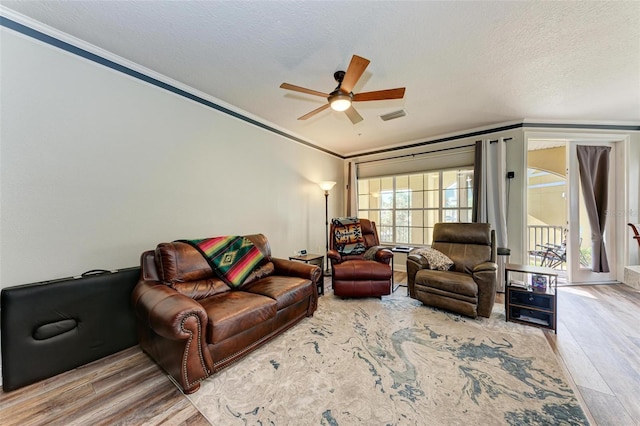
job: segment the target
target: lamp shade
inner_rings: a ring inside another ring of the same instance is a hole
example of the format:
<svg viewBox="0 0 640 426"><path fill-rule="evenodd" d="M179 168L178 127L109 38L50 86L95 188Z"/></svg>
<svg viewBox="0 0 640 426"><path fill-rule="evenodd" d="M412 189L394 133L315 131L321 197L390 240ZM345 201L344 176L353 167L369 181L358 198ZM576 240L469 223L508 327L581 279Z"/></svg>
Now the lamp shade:
<svg viewBox="0 0 640 426"><path fill-rule="evenodd" d="M335 186L336 182L330 181L321 181L323 182L319 182L319 186L325 191L329 191Z"/></svg>

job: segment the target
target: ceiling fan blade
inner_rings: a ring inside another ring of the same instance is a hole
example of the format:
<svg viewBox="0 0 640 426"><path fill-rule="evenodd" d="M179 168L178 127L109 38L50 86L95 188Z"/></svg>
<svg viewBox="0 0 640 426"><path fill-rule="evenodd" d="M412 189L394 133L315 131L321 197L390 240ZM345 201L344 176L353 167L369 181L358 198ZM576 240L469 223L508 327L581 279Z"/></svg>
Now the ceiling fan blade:
<svg viewBox="0 0 640 426"><path fill-rule="evenodd" d="M313 95L319 96L327 98L329 94L298 86L286 83L281 83L280 88Z"/></svg>
<svg viewBox="0 0 640 426"><path fill-rule="evenodd" d="M346 110L345 109L345 113L354 125L355 124L356 124L362 121L363 121L363 117L352 107L351 107Z"/></svg>
<svg viewBox="0 0 640 426"><path fill-rule="evenodd" d="M353 55L352 59L349 65L342 82L340 88L341 91L347 94L351 92L369 64L371 62L367 59L363 58L356 55Z"/></svg>
<svg viewBox="0 0 640 426"><path fill-rule="evenodd" d="M324 105L302 116L297 119L299 120L305 120L328 108L329 108L330 105L328 103Z"/></svg>
<svg viewBox="0 0 640 426"><path fill-rule="evenodd" d="M353 101L371 101L382 100L399 99L404 98L405 88L398 88L394 89L391 89L376 91L354 94Z"/></svg>

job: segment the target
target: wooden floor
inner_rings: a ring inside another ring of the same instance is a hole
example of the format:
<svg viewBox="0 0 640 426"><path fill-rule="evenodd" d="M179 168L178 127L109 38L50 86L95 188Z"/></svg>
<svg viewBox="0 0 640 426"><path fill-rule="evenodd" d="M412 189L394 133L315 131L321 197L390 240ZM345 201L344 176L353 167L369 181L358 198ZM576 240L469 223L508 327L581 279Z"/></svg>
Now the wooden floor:
<svg viewBox="0 0 640 426"><path fill-rule="evenodd" d="M558 301L558 331L557 335L547 331L546 336L551 346L564 364L595 424L600 425L640 425L640 291L622 284L615 285L593 285L560 287Z"/></svg>
<svg viewBox="0 0 640 426"><path fill-rule="evenodd" d="M0 393L0 424L4 426L15 425L191 425L209 425L209 423L181 392L176 387L156 364L136 346L108 357L47 380L7 393Z"/></svg>
<svg viewBox="0 0 640 426"><path fill-rule="evenodd" d="M631 426L640 424L640 291L618 283L614 285L563 287L559 289L558 335L545 331L548 341L564 367L567 376L593 425ZM137 346L77 369L15 391L0 394L0 425L17 425L208 425L207 421L165 375ZM396 282L407 282L405 273L396 273ZM396 291L406 295L406 287L400 287ZM502 303L503 295L499 293L497 301Z"/></svg>

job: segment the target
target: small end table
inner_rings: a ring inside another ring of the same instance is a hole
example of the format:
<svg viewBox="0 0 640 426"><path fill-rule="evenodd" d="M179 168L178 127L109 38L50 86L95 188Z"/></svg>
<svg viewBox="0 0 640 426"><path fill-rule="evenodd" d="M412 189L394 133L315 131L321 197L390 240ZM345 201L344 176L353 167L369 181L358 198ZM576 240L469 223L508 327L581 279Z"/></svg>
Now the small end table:
<svg viewBox="0 0 640 426"><path fill-rule="evenodd" d="M407 287L407 296L409 295L409 291L408 284L400 284L402 283L395 284L394 279L394 259L393 257L391 262L392 274L392 291L394 292L400 287ZM401 253L407 255L414 248L409 246L394 246L389 249L394 253Z"/></svg>
<svg viewBox="0 0 640 426"><path fill-rule="evenodd" d="M511 264L505 264L505 281L506 285L505 306L506 320L549 329L557 333L557 282L558 272L550 268L527 265ZM528 282L529 275L543 278L545 283L544 289L534 289ZM519 285L509 280L509 275L513 272L527 274L527 281Z"/></svg>
<svg viewBox="0 0 640 426"><path fill-rule="evenodd" d="M295 261L299 261L305 263L319 266L321 269L321 275L320 280L318 283L318 295L324 295L324 255L314 254L307 254L303 255L290 256L289 260Z"/></svg>

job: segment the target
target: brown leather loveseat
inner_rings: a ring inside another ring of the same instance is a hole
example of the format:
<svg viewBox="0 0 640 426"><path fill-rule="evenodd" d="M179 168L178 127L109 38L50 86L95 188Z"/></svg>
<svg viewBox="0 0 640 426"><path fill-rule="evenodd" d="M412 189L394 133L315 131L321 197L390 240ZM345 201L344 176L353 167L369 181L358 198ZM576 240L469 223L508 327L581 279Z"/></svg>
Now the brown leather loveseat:
<svg viewBox="0 0 640 426"><path fill-rule="evenodd" d="M132 304L138 320L138 334L140 347L171 375L187 394L199 390L201 381L289 328L316 310L318 297L317 284L322 272L318 266L271 257L269 242L263 234L245 236L263 253L265 259L244 281L238 289L233 289L215 275L208 262L198 250L184 242L160 243L154 251L147 251L141 255L141 277L132 294Z"/></svg>

